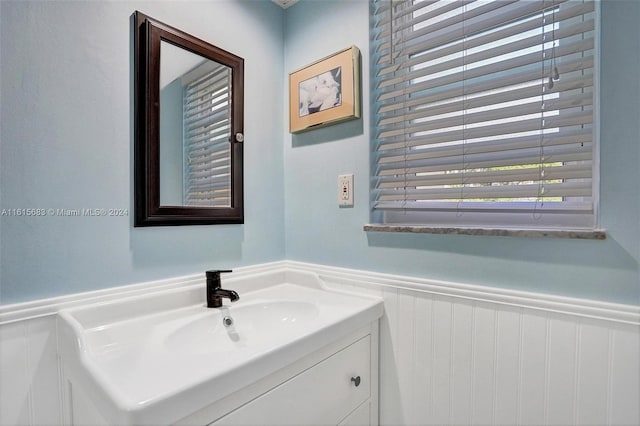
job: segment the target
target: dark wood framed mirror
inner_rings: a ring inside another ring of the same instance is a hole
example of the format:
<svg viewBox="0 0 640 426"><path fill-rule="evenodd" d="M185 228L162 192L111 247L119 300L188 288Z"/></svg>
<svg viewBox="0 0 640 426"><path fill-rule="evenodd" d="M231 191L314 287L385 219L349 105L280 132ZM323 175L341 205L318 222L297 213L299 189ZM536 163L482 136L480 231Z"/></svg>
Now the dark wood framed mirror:
<svg viewBox="0 0 640 426"><path fill-rule="evenodd" d="M243 121L244 59L137 11L132 16L134 28L134 102L135 116L134 183L135 213L134 226L233 224L243 223Z"/></svg>

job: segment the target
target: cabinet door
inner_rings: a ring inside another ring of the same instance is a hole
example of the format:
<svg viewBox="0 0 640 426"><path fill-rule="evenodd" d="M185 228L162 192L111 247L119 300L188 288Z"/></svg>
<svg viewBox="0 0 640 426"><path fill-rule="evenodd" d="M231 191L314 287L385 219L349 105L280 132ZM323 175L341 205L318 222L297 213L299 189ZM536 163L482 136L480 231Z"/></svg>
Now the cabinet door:
<svg viewBox="0 0 640 426"><path fill-rule="evenodd" d="M361 405L355 410L345 419L337 426L369 426L371 423L370 419L371 407L371 403L368 401Z"/></svg>
<svg viewBox="0 0 640 426"><path fill-rule="evenodd" d="M298 425L336 425L370 397L370 336L366 336L316 365L285 382L275 388L211 424L216 426L229 425ZM358 384L352 379L359 377Z"/></svg>

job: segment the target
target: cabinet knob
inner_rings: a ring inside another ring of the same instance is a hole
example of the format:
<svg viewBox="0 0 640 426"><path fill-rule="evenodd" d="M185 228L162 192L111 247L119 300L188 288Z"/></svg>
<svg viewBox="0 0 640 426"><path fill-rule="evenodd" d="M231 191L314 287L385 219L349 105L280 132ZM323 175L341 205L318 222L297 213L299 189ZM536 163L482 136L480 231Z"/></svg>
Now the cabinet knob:
<svg viewBox="0 0 640 426"><path fill-rule="evenodd" d="M355 376L357 377L353 377L349 380L354 383L355 387L358 387L360 385L361 381L361 380L360 376Z"/></svg>

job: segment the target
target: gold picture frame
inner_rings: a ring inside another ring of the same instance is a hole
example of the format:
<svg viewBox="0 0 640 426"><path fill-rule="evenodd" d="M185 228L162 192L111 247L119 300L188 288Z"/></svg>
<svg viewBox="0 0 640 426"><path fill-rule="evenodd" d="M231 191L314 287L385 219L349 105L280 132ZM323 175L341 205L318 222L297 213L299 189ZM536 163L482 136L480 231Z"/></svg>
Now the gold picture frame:
<svg viewBox="0 0 640 426"><path fill-rule="evenodd" d="M320 127L354 119L360 118L360 52L356 46L351 46L293 72L289 74L290 122L290 133L299 133Z"/></svg>

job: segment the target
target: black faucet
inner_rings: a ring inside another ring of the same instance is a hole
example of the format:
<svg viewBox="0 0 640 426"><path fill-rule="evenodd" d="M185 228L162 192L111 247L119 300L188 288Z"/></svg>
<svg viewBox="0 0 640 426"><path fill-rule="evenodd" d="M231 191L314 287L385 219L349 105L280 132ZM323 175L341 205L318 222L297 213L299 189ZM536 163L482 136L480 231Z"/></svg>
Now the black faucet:
<svg viewBox="0 0 640 426"><path fill-rule="evenodd" d="M233 272L230 270L211 270L206 272L206 286L207 308L218 308L223 305L222 300L224 298L229 298L231 302L239 301L239 295L234 290L226 290L221 288L221 279L220 274Z"/></svg>

